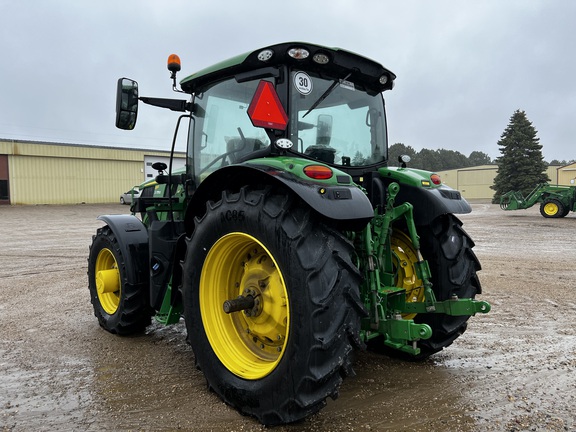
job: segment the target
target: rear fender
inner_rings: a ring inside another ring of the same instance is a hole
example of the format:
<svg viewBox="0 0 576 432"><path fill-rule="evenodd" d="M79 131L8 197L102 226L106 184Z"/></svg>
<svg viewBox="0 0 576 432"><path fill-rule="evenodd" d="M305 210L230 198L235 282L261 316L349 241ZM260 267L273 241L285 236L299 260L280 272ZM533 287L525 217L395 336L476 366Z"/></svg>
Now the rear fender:
<svg viewBox="0 0 576 432"><path fill-rule="evenodd" d="M426 225L439 216L445 214L463 214L470 213L472 210L468 202L461 196L460 192L445 186L433 189L426 189L405 185L401 185L399 194L396 199L396 203L408 202L413 204L415 223L418 225Z"/></svg>
<svg viewBox="0 0 576 432"><path fill-rule="evenodd" d="M346 182L330 184L304 180L286 171L279 170L274 167L263 165L246 165L224 167L213 173L203 181L193 195L186 217L186 229L189 235L193 227L193 218L202 215L205 211L206 202L220 199L223 190L239 190L241 186L252 184L264 185L271 184L284 186L302 199L305 203L340 229L357 231L362 229L374 216L373 206L365 194L347 178Z"/></svg>

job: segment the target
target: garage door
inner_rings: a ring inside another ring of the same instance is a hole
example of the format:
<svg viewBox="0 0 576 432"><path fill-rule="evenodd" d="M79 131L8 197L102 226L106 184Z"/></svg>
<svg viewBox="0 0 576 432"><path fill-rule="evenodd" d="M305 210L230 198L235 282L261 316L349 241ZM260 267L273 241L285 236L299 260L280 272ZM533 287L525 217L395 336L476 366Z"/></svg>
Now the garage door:
<svg viewBox="0 0 576 432"><path fill-rule="evenodd" d="M9 187L8 159L8 155L0 155L0 204L10 204Z"/></svg>

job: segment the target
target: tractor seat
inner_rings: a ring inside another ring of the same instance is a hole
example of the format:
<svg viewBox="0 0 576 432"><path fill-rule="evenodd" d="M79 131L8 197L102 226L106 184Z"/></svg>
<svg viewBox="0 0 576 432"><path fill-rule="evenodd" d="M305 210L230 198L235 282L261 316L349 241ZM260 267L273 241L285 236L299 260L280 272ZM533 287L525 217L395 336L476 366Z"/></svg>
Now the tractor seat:
<svg viewBox="0 0 576 432"><path fill-rule="evenodd" d="M334 163L335 155L337 150L329 146L325 145L320 145L312 145L306 148L304 153L309 156L323 162L328 163Z"/></svg>
<svg viewBox="0 0 576 432"><path fill-rule="evenodd" d="M227 153L229 153L229 158L232 163L235 163L239 161L245 156L255 151L262 149L267 146L259 139L255 138L246 138L242 139L241 137L226 137Z"/></svg>

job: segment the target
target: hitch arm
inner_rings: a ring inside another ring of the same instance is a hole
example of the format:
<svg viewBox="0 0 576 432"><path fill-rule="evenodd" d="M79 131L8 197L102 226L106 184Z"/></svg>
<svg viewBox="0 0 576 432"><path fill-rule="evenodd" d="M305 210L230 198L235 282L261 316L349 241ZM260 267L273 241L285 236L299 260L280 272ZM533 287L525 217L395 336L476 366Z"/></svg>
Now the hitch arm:
<svg viewBox="0 0 576 432"><path fill-rule="evenodd" d="M460 299L455 296L453 298L443 301L435 301L433 304L434 308L432 311L427 308L425 303L414 302L405 304L402 313L426 313L428 312L441 313L453 316L472 316L478 313L487 313L491 310L491 306L488 302L469 299Z"/></svg>

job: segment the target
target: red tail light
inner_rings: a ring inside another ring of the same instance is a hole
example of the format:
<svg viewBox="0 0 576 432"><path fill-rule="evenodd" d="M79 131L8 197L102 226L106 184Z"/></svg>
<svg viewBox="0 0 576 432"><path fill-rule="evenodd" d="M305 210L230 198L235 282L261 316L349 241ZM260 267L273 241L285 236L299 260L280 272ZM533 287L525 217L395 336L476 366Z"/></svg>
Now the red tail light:
<svg viewBox="0 0 576 432"><path fill-rule="evenodd" d="M431 180L433 184L437 185L441 185L442 183L440 176L437 174L433 174L430 176L430 180Z"/></svg>
<svg viewBox="0 0 576 432"><path fill-rule="evenodd" d="M332 170L328 167L321 165L307 165L302 171L309 177L313 179L319 180L323 180L330 179L333 174Z"/></svg>

